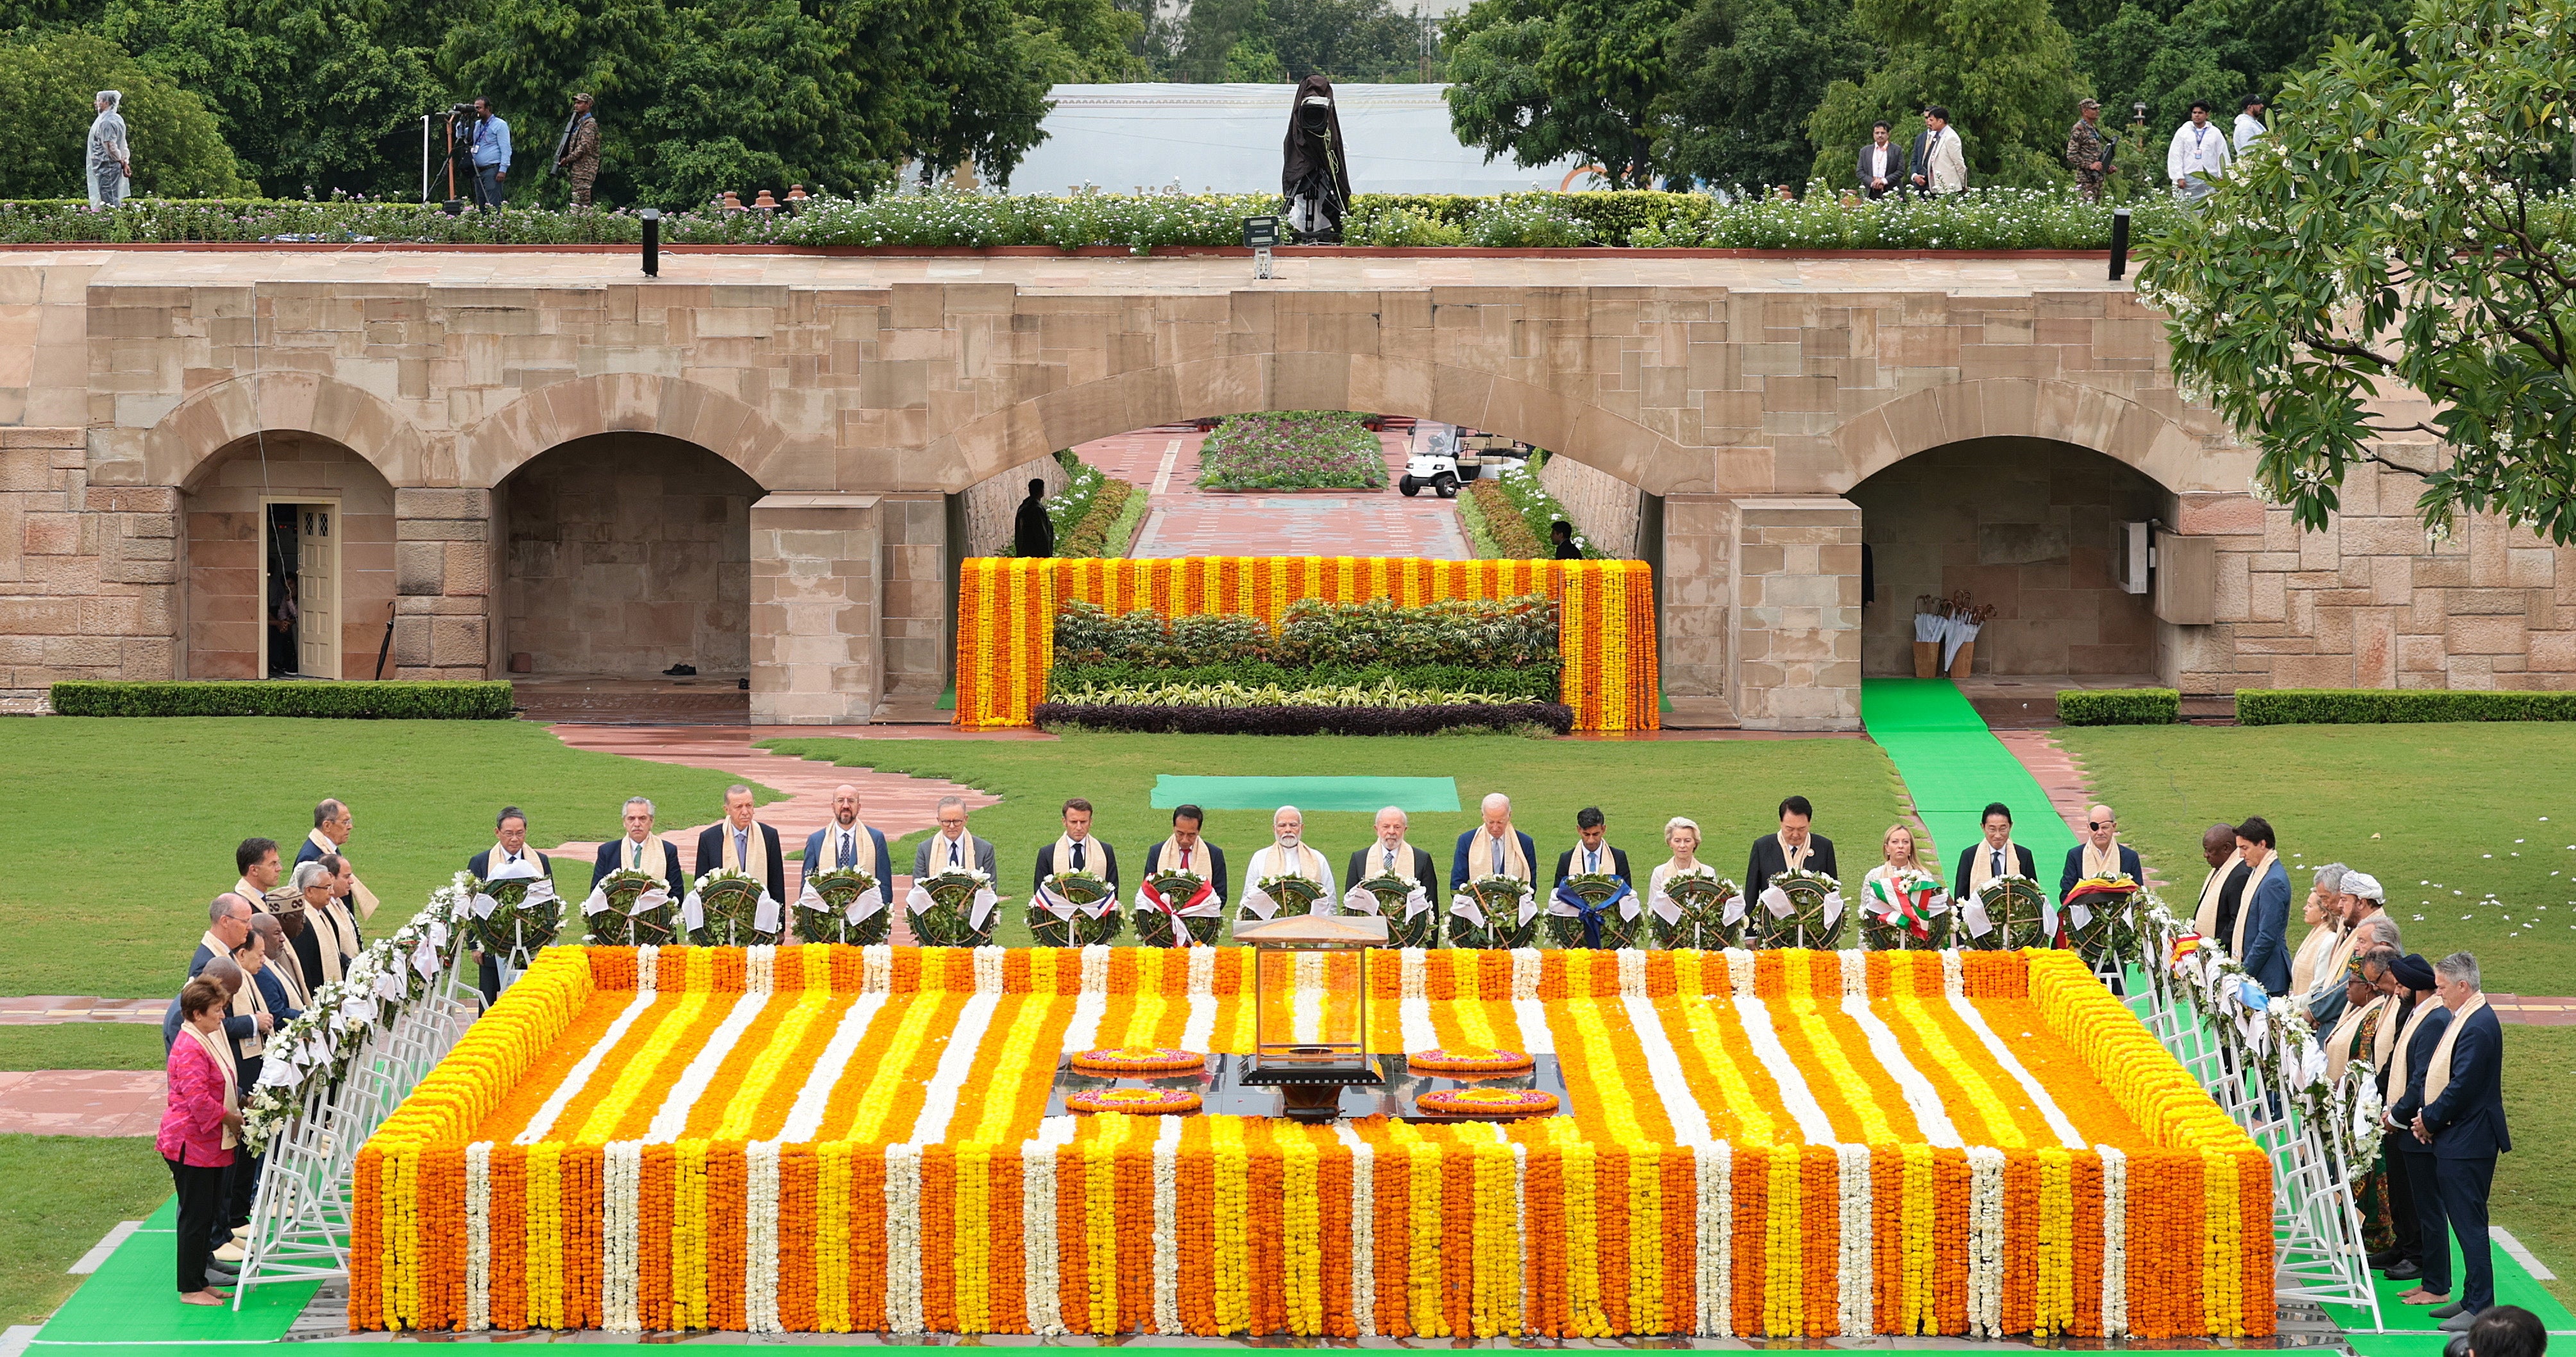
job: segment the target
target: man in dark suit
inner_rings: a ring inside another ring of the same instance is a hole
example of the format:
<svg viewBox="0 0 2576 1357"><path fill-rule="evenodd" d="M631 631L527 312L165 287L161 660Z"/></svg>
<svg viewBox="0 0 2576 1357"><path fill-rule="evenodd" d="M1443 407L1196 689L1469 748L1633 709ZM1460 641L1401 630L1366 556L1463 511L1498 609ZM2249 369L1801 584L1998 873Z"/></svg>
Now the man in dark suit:
<svg viewBox="0 0 2576 1357"><path fill-rule="evenodd" d="M1751 850L1744 889L1746 901L1758 900L1774 874L1795 867L1839 879L1833 845L1829 839L1811 832L1813 809L1807 797L1792 794L1778 805L1779 830L1756 839Z"/></svg>
<svg viewBox="0 0 2576 1357"><path fill-rule="evenodd" d="M783 907L788 903L783 852L777 829L754 819L752 790L746 785L737 784L726 790L725 819L701 832L697 846L694 868L699 877L723 867L745 872L759 880L766 895Z"/></svg>
<svg viewBox="0 0 2576 1357"><path fill-rule="evenodd" d="M1479 877L1498 875L1518 875L1534 887L1535 857L1534 839L1513 827L1511 802L1502 793L1491 793L1484 797L1479 808L1483 824L1460 834L1455 846L1451 876L1452 890L1460 890Z"/></svg>
<svg viewBox="0 0 2576 1357"><path fill-rule="evenodd" d="M2419 1218L2404 1165L2401 1139L2412 1140L2411 1129L2393 1130L2383 1126L2381 1178L2392 1237L2390 1248L2370 1255L2366 1262L2393 1281L2415 1281L2423 1277ZM2378 946L2357 956L2365 977L2387 1001L2383 1011L2387 1024L2374 1039L2374 1082L2385 1108L2405 1096L2405 1063L2394 1059L2396 1039L2413 1013L2416 995L2398 976L2403 959L2394 946Z"/></svg>
<svg viewBox="0 0 2576 1357"><path fill-rule="evenodd" d="M2117 821L2110 807L2097 804L2088 808L2085 833L2077 845L2068 852L2062 873L2059 897L2061 902L2078 882L2089 877L2117 873L2144 885L2145 879L2140 858L2134 849L2117 841Z"/></svg>
<svg viewBox="0 0 2576 1357"><path fill-rule="evenodd" d="M1089 836L1094 810L1087 798L1067 799L1061 811L1064 831L1059 841L1041 846L1036 857L1033 891L1058 872L1086 872L1104 879L1111 888L1113 901L1117 898L1120 879L1114 848L1104 841Z"/></svg>
<svg viewBox="0 0 2576 1357"><path fill-rule="evenodd" d="M860 794L855 785L844 783L834 789L832 823L811 833L806 841L800 867L798 897L802 895L802 885L818 871L856 865L874 877L884 900L894 900L890 854L884 832L860 822Z"/></svg>
<svg viewBox="0 0 2576 1357"><path fill-rule="evenodd" d="M2433 1055L2452 1018L2448 1007L2438 1000L2436 972L2420 955L2407 954L2392 969L2396 984L2412 995L2412 1003L2392 1051L2388 1071L2388 1088L2397 1095L2387 1101L2382 1123L2395 1150L2391 1172L2403 1171L2416 1212L2420 1248L2418 1285L2398 1297L2407 1304L2446 1305L2451 1301L2451 1264L2448 1233L2432 1144L2415 1133L2416 1119L2423 1106L2425 1084Z"/></svg>
<svg viewBox="0 0 2576 1357"><path fill-rule="evenodd" d="M2440 1000L2450 1011L2450 1024L2433 1052L2420 1106L2411 1124L2417 1138L2430 1146L2441 1209L2461 1246L2465 1285L2456 1304L2433 1311L2444 1331L2465 1332L2475 1317L2496 1303L2487 1209L2497 1156L2512 1149L2501 1094L2501 1025L2482 993L2476 957L2462 950L2436 963ZM2439 1248L2438 1235L2427 1235L2427 1252Z"/></svg>
<svg viewBox="0 0 2576 1357"><path fill-rule="evenodd" d="M496 818L496 845L477 853L468 860L467 869L476 882L492 881L498 871L533 864L536 875L551 879L551 860L547 854L527 847L527 822L524 812L512 805L503 809ZM487 1007L496 1002L500 989L499 958L487 953L479 953L478 983Z"/></svg>
<svg viewBox="0 0 2576 1357"><path fill-rule="evenodd" d="M1195 804L1184 804L1173 809L1171 838L1148 849L1143 876L1148 879L1168 871L1190 871L1209 882L1217 898L1229 898L1226 859L1220 848L1201 837L1205 811ZM1176 909L1185 902L1173 901Z"/></svg>
<svg viewBox="0 0 2576 1357"><path fill-rule="evenodd" d="M1375 818L1376 841L1350 855L1344 878L1346 885L1354 887L1364 880L1387 875L1405 877L1421 887L1436 906L1441 899L1441 883L1432 857L1427 851L1411 846L1407 839L1409 816L1401 808L1390 806L1382 809Z"/></svg>
<svg viewBox="0 0 2576 1357"><path fill-rule="evenodd" d="M2252 874L2243 906L2246 915L2241 928L2245 943L2240 959L2247 972L2274 997L2284 996L2289 989L2291 950L2286 941L2291 895L2289 878L2275 851L2275 833L2262 817L2248 817L2237 826L2238 851Z"/></svg>
<svg viewBox="0 0 2576 1357"><path fill-rule="evenodd" d="M1977 888L1997 877L2009 874L2036 879L2035 860L2030 850L2011 842L2012 816L2007 805L1996 801L1985 806L1981 819L1983 842L1963 850L1958 860L1953 898L1962 901L1974 900Z"/></svg>
<svg viewBox="0 0 2576 1357"><path fill-rule="evenodd" d="M1857 157L1857 183L1862 194L1870 200L1902 191L1907 182L1908 162L1906 149L1892 141L1890 123L1884 119L1873 123L1871 142L1860 148Z"/></svg>
<svg viewBox="0 0 2576 1357"><path fill-rule="evenodd" d="M250 919L254 911L252 903L235 892L227 892L214 898L209 905L209 926L192 955L188 975L193 979L202 972L211 961L219 957L229 959L250 932Z"/></svg>
<svg viewBox="0 0 2576 1357"><path fill-rule="evenodd" d="M656 810L649 798L631 797L621 809L626 832L621 838L602 844L597 851L591 885L595 889L608 875L621 870L635 870L663 877L674 902L686 896L687 880L676 848L653 832Z"/></svg>
<svg viewBox="0 0 2576 1357"><path fill-rule="evenodd" d="M1598 807L1587 807L1577 812L1579 844L1559 855L1553 880L1554 885L1562 886L1571 875L1606 873L1633 884L1626 852L1606 844L1606 819Z"/></svg>

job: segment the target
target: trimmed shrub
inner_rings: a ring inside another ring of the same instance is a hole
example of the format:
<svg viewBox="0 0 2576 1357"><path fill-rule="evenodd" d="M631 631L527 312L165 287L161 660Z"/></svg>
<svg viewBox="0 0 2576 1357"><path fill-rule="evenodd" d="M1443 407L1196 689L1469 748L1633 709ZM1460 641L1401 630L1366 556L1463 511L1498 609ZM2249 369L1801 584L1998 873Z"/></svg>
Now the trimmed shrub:
<svg viewBox="0 0 2576 1357"><path fill-rule="evenodd" d="M1491 668L1556 670L1561 664L1557 607L1540 595L1509 599L1457 599L1404 608L1382 598L1345 604L1311 599L1292 604L1283 616L1273 654L1280 664L1297 667L1438 664Z"/></svg>
<svg viewBox="0 0 2576 1357"><path fill-rule="evenodd" d="M2081 726L2124 725L2170 725L2179 720L2180 694L2174 689L2144 688L2140 689L2065 689L2057 694L2057 716L2063 724Z"/></svg>
<svg viewBox="0 0 2576 1357"><path fill-rule="evenodd" d="M1074 527L1059 540L1056 553L1058 557L1099 557L1115 554L1107 548L1111 530L1125 514L1131 498L1143 499L1143 492L1133 484L1119 480L1104 478L1090 489L1087 509ZM1118 544L1121 551L1125 545L1123 541Z"/></svg>
<svg viewBox="0 0 2576 1357"><path fill-rule="evenodd" d="M1548 544L1535 533L1510 496L1497 481L1480 479L1468 484L1466 491L1501 559L1547 559L1551 553Z"/></svg>
<svg viewBox="0 0 2576 1357"><path fill-rule="evenodd" d="M1555 702L1559 697L1559 678L1553 668L1519 670L1447 665L1290 668L1267 662L1168 668L1119 664L1057 667L1050 671L1047 692L1052 700L1092 700L1083 696L1116 690L1236 688L1323 689L1369 689L1387 685L1407 692L1470 693L1501 700Z"/></svg>
<svg viewBox="0 0 2576 1357"><path fill-rule="evenodd" d="M1540 452L1514 466L1506 467L1494 483L1517 512L1531 535L1540 545L1534 556L1541 558L1553 558L1552 524L1560 520L1571 522L1562 505L1543 485L1539 474L1550 454ZM1602 555L1577 528L1574 534L1575 543L1585 559L1598 559Z"/></svg>
<svg viewBox="0 0 2576 1357"><path fill-rule="evenodd" d="M2576 692L2435 690L2327 689L2323 690L2240 690L2236 695L2236 715L2240 725L2402 723L2576 720Z"/></svg>
<svg viewBox="0 0 2576 1357"><path fill-rule="evenodd" d="M1334 707L1312 706L1209 707L1091 705L1049 701L1034 708L1034 724L1050 729L1072 726L1109 731L1203 734L1342 735L1422 735L1463 728L1507 730L1536 725L1560 735L1572 730L1573 708L1562 704L1524 703L1401 707Z"/></svg>
<svg viewBox="0 0 2576 1357"><path fill-rule="evenodd" d="M64 681L51 686L51 707L57 715L99 717L261 716L366 719L508 719L514 711L513 688L509 682L397 681L190 681L144 682Z"/></svg>

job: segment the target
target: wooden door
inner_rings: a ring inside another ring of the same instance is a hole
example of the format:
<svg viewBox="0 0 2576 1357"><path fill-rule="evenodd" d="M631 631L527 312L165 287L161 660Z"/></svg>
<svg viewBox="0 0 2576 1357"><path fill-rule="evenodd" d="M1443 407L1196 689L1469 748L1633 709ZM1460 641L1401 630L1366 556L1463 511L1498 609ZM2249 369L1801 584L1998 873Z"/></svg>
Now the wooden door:
<svg viewBox="0 0 2576 1357"><path fill-rule="evenodd" d="M298 505L297 568L297 603L301 612L296 630L299 672L306 678L340 679L340 644L337 542L334 521L337 504L319 503Z"/></svg>

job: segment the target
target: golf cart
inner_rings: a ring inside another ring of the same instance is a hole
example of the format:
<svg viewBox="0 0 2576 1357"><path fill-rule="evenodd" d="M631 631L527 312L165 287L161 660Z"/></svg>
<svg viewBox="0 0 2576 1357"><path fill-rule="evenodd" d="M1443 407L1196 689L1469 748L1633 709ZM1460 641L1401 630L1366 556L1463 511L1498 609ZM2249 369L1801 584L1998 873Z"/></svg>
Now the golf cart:
<svg viewBox="0 0 2576 1357"><path fill-rule="evenodd" d="M1525 458L1528 450L1513 440L1444 424L1423 421L1415 424L1404 473L1397 486L1403 495L1411 498L1427 487L1443 498L1455 498L1464 482L1499 475L1503 464Z"/></svg>

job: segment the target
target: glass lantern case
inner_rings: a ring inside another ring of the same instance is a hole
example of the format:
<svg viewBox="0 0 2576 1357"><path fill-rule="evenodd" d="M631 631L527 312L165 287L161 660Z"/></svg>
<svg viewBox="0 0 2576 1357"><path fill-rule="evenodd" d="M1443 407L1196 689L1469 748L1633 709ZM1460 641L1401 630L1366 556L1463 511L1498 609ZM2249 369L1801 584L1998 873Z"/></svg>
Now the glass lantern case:
<svg viewBox="0 0 2576 1357"><path fill-rule="evenodd" d="M1255 950L1255 1047L1242 1066L1240 1083L1278 1087L1286 1116L1327 1119L1336 1114L1343 1086L1382 1084L1383 1076L1367 1047L1369 1024L1366 954L1386 941L1386 922L1378 917L1306 915L1239 926L1235 937Z"/></svg>

